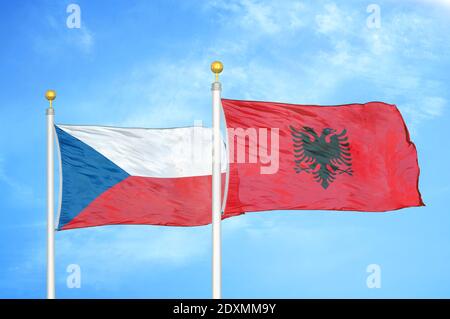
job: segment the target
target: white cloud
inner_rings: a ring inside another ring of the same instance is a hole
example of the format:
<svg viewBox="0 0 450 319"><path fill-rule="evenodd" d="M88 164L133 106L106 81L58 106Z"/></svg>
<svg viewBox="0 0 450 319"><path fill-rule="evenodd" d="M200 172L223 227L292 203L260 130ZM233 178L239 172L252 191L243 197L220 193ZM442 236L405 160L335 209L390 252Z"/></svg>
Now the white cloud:
<svg viewBox="0 0 450 319"><path fill-rule="evenodd" d="M207 3L206 8L210 10L219 10L222 17L225 14L224 22L230 19L230 14L233 22L229 25L237 25L249 32L254 36L267 35L279 35L279 33L296 31L305 25L301 17L306 5L299 1L267 1L245 0L236 0L234 1L215 1Z"/></svg>
<svg viewBox="0 0 450 319"><path fill-rule="evenodd" d="M430 4L445 7L449 9L450 9L450 0L420 0L418 1L428 4Z"/></svg>
<svg viewBox="0 0 450 319"><path fill-rule="evenodd" d="M423 96L425 97L420 97L416 100L412 101L407 104L402 106L402 108L411 118L413 122L413 127L415 130L415 125L425 120L429 120L438 117L442 116L444 112L447 105L447 101L442 97L428 96Z"/></svg>
<svg viewBox="0 0 450 319"><path fill-rule="evenodd" d="M356 7L343 4L316 2L316 5L303 4L300 10L296 11L296 19L305 22L300 30L296 30L287 38L276 33L270 34L257 29L262 13L238 8L244 7L245 1L235 1L233 8L238 14L232 17L232 29L221 35L221 40L228 41L227 35L233 34L233 39L252 45L235 60L238 67L229 66L226 72L233 72L233 80L227 85L243 93L242 98L257 99L280 100L297 103L331 103L340 92L345 92L345 85L365 81L378 93L380 99L393 103L398 103L400 108L409 108L404 103L414 95L413 101L423 100L430 96L445 99L446 92L441 82L432 82L417 60L429 64L438 63L444 59L449 51L448 36L442 33L439 26L430 16L409 11L382 10L382 24L381 29L369 29L366 25L367 14L365 6ZM265 17L275 24L270 30L286 30L285 19L276 20L294 11L287 5L278 5L277 1L258 2L258 7L273 8ZM413 121L417 123L432 118L430 113L416 106ZM242 15L246 16L246 21L254 21L253 28L256 34L247 32L248 28L239 22ZM348 100L336 102L365 102L351 100L355 92L349 91ZM261 51L269 56L261 57Z"/></svg>
<svg viewBox="0 0 450 319"><path fill-rule="evenodd" d="M87 55L91 53L95 45L95 38L94 34L84 22L82 23L81 28L77 28L69 29L64 21L57 20L54 16L50 15L45 18L46 25L49 29L44 36L42 33L34 34L32 39L34 51L44 55L57 55L69 50L77 50Z"/></svg>
<svg viewBox="0 0 450 319"><path fill-rule="evenodd" d="M188 58L175 63L166 61L157 63L153 62L146 63L133 70L126 80L126 84L121 88L121 93L133 100L140 99L133 106L133 110L123 121L123 125L144 126L151 126L155 127L162 126L178 126L180 122L184 125L192 125L196 119L203 119L204 110L208 110L209 92L210 88L208 79L212 80L212 74L209 69L209 61L204 57Z"/></svg>
<svg viewBox="0 0 450 319"><path fill-rule="evenodd" d="M81 29L77 30L78 34L76 34L73 38L74 43L84 52L86 53L90 53L94 46L94 37L92 32L86 27L82 27Z"/></svg>
<svg viewBox="0 0 450 319"><path fill-rule="evenodd" d="M324 12L316 15L315 19L317 26L317 32L327 34L337 32L337 31L344 32L348 30L348 26L352 23L352 18L350 15L346 14L339 9L336 4L333 3L324 5Z"/></svg>
<svg viewBox="0 0 450 319"><path fill-rule="evenodd" d="M423 111L431 117L438 117L442 115L446 106L447 102L444 98L440 97L426 97L423 101Z"/></svg>
<svg viewBox="0 0 450 319"><path fill-rule="evenodd" d="M205 119L205 114L209 115L209 86L212 78L208 63L217 58L224 58L225 70L222 76L225 96L246 99L287 101L292 103L335 104L366 101L354 100L355 91L349 89L347 98L343 100L341 92L346 92L346 86L365 80L378 95L371 99L381 99L391 103L397 103L399 107L415 111L407 113L416 124L433 118L433 114L416 105L416 101L424 100L428 97L435 97L445 101L445 93L441 83L430 81L419 65L409 66L418 59L435 62L444 57L446 51L441 49L442 38L434 39L429 34L437 35L441 34L431 19L413 12L391 12L384 10L382 14L382 29L369 29L366 25L367 14L365 7L357 8L334 3L312 5L296 2L238 0L234 1L215 1L204 6L205 14L221 19L220 27L217 31L217 40L212 41L210 45L199 50L195 44L192 48L183 48L188 54L176 63L166 60L141 62L127 75L121 75L112 92L120 110L132 103L132 109L120 124L134 126L161 126L191 125L195 119Z"/></svg>

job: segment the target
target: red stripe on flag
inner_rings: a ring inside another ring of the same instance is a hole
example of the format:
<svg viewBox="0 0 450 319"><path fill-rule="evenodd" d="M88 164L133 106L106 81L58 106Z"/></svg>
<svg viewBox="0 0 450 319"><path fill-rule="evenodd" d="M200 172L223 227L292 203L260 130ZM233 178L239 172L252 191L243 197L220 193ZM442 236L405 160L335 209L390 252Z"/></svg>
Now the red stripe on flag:
<svg viewBox="0 0 450 319"><path fill-rule="evenodd" d="M78 215L71 221L62 227L63 230L104 225L131 224L142 224L176 226L192 226L205 225L211 223L211 176L201 176L178 178L159 178L130 176L103 193L92 202Z"/></svg>

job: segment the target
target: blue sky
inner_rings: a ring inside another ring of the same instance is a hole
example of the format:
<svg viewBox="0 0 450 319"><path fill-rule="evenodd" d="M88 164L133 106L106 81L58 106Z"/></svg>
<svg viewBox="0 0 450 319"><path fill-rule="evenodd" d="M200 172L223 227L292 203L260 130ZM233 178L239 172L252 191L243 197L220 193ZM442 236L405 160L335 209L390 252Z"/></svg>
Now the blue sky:
<svg viewBox="0 0 450 319"><path fill-rule="evenodd" d="M55 105L57 123L158 127L185 126L200 120L211 125L210 84L213 78L208 65L218 58L226 65L222 76L223 96L228 98L276 101L304 104L339 104L377 100L398 104L418 150L421 172L420 187L426 206L382 214L303 211L253 213L223 221L223 297L231 298L400 297L450 297L450 212L447 202L450 195L448 160L450 156L449 140L450 1L267 1L245 0L219 1L76 1L81 9L81 29L66 28L68 1L30 1L1 1L0 14L0 86L2 91L0 138L0 298L45 298L46 245L45 164L45 89L54 88L58 93ZM189 228L143 226L109 226L56 233L56 289L58 297L119 298L210 298L211 230L209 226ZM68 264L78 264L81 268L81 289L69 289L66 285ZM368 289L366 266L377 263L381 268L381 289ZM374 3L381 9L381 28L369 28L367 6Z"/></svg>

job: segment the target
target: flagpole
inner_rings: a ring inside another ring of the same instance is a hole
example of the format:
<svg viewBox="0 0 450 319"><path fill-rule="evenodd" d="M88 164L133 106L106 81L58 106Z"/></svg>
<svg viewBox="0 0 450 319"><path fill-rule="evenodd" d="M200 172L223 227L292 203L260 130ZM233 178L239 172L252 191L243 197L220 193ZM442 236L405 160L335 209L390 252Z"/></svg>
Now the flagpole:
<svg viewBox="0 0 450 319"><path fill-rule="evenodd" d="M211 64L211 70L215 75L215 80L212 84L213 120L212 118L213 134L212 165L212 250L212 299L221 299L221 214L221 158L220 116L221 100L221 84L219 81L219 75L223 69L223 63L216 61Z"/></svg>
<svg viewBox="0 0 450 319"><path fill-rule="evenodd" d="M56 97L56 92L53 90L48 90L45 94L46 99L49 101L49 106L46 111L47 123L47 299L55 299L55 284L54 253L55 249L54 244L54 235L55 231L54 222L54 110L52 106L52 102Z"/></svg>

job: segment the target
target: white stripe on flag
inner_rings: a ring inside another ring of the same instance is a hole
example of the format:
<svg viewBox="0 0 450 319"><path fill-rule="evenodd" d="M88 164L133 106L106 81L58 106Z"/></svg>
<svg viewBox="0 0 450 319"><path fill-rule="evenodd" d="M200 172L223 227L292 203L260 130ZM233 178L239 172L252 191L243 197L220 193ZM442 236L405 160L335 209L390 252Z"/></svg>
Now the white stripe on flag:
<svg viewBox="0 0 450 319"><path fill-rule="evenodd" d="M212 175L212 156L211 152L212 134L212 128L196 127L190 127L163 129L126 128L91 126L58 125L59 128L90 146L120 167L132 176L169 178ZM222 172L226 172L227 160L224 144L222 143L223 149L221 153Z"/></svg>

